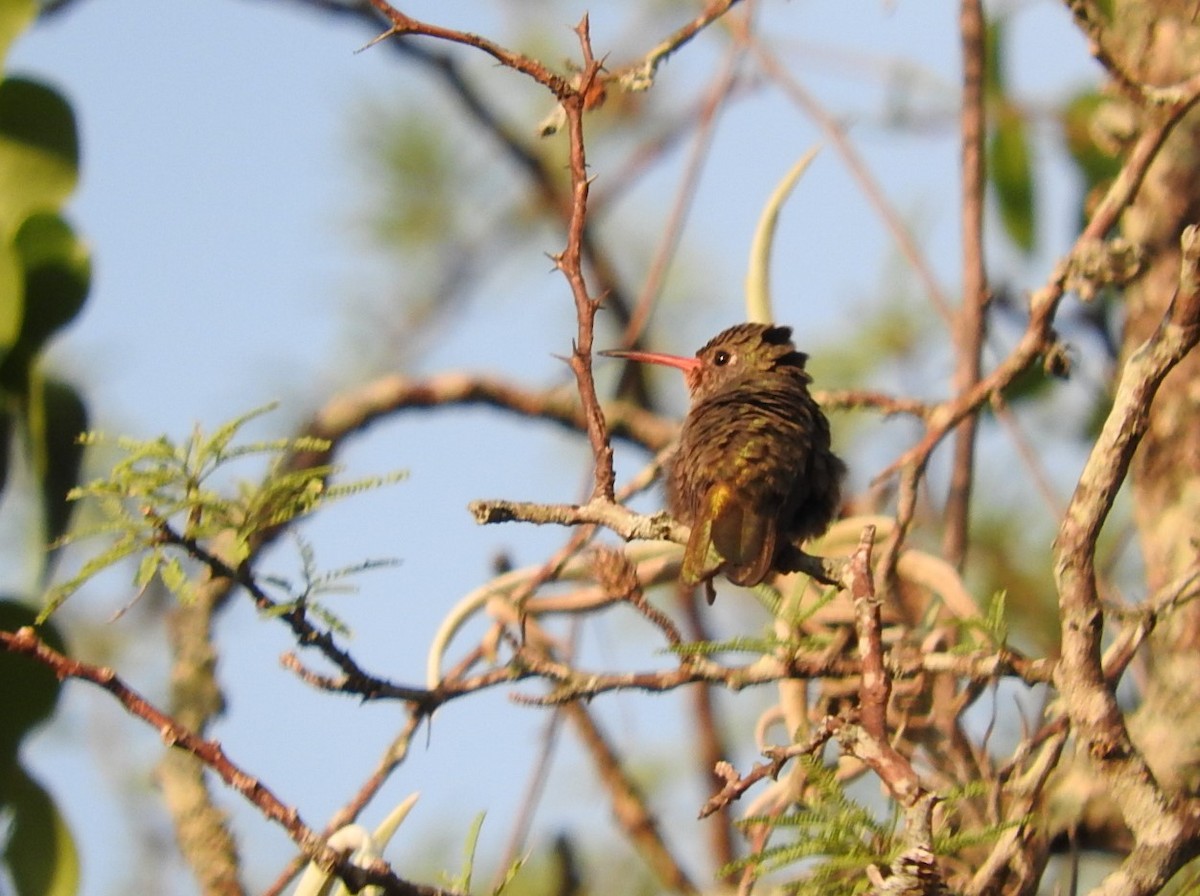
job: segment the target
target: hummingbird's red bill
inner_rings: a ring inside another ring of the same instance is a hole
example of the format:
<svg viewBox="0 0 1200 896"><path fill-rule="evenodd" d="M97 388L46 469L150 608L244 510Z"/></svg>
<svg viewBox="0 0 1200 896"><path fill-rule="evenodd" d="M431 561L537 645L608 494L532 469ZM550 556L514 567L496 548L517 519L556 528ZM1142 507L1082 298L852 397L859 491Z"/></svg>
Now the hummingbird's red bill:
<svg viewBox="0 0 1200 896"><path fill-rule="evenodd" d="M647 363L652 363L677 368L687 373L700 367L702 361L697 357L687 357L655 352L651 352L631 350L605 350L598 353L602 356Z"/></svg>
<svg viewBox="0 0 1200 896"><path fill-rule="evenodd" d="M701 375L702 367L702 361L698 356L688 357L673 355L664 353L629 350L608 350L599 352L603 356L638 362L651 363L675 368L681 370L684 374L687 385L690 391L694 391Z"/></svg>

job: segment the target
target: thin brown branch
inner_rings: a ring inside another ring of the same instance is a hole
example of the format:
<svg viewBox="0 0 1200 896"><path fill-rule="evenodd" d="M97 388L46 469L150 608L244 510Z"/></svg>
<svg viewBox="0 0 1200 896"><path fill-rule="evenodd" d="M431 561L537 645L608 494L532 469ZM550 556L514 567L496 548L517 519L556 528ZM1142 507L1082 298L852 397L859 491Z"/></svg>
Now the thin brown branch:
<svg viewBox="0 0 1200 896"><path fill-rule="evenodd" d="M594 498L613 500L615 482L612 448L609 441L605 419L596 394L591 362L595 316L603 302L590 296L583 268L583 250L590 180L587 170L583 120L589 97L596 87L601 65L592 52L588 19L586 14L576 28L583 57L583 67L578 77L579 89L559 97L567 122L571 184L571 209L567 229L567 246L555 259L556 265L566 278L574 299L577 321L577 337L573 344L569 362L576 379L588 436L594 455Z"/></svg>
<svg viewBox="0 0 1200 896"><path fill-rule="evenodd" d="M286 609L267 594L258 583L246 564L237 569L230 566L218 555L191 538L178 533L166 521L158 520L156 525L164 543L177 545L206 566L213 577L235 582L247 591L260 611L274 613L289 626L301 647L315 647L344 673L343 689L366 696L386 690L392 697L421 703L427 699L429 693L423 689L404 688L371 675L361 668L349 653L340 647L330 631L318 628L308 619L304 606L298 603Z"/></svg>
<svg viewBox="0 0 1200 896"><path fill-rule="evenodd" d="M876 595L871 570L871 552L875 537L875 526L865 526L860 537L859 546L851 556L847 571L847 586L854 604L859 656L863 664L860 682L859 711L864 729L875 738L886 739L887 710L891 692L890 678L884 667L882 636L881 601Z"/></svg>
<svg viewBox="0 0 1200 896"><path fill-rule="evenodd" d="M497 891L507 872L526 850L526 845L536 812L550 780L551 762L559 743L565 714L559 709L551 712L538 739L538 749L532 760L525 788L513 818L511 829L500 859L496 864L496 872L492 882L493 891Z"/></svg>
<svg viewBox="0 0 1200 896"><path fill-rule="evenodd" d="M665 888L673 892L695 894L700 892L667 846L656 818L650 810L644 795L625 769L614 749L596 722L581 702L572 702L560 708L583 743L610 797L613 812L619 826Z"/></svg>
<svg viewBox="0 0 1200 896"><path fill-rule="evenodd" d="M535 390L492 376L463 373L445 373L419 379L398 374L385 375L330 398L305 426L302 435L331 443L328 451L296 454L288 465L293 469L329 464L342 442L380 421L402 413L468 406L491 407L530 419L543 420L577 432L585 431L586 422L577 394L564 388ZM647 411L626 401L605 402L603 412L611 437L631 441L655 453L666 448L678 432L678 423ZM874 409L886 416L899 415L928 418L932 408L919 401L867 390L815 391L814 396L826 410Z"/></svg>
<svg viewBox="0 0 1200 896"><path fill-rule="evenodd" d="M984 142L985 138L985 22L981 0L961 0L959 26L963 60L962 108L960 118L962 219L961 224L963 293L955 328L956 365L952 384L955 395L967 392L979 381L988 291L983 251L983 217L985 182ZM969 539L969 519L978 419L976 414L965 416L957 428L946 503L942 553L950 563L961 569L965 558Z"/></svg>
<svg viewBox="0 0 1200 896"><path fill-rule="evenodd" d="M775 747L762 751L769 761L762 763L755 763L746 775L739 775L731 764L724 763L717 767L717 774L725 780L724 786L707 801L701 809L698 817L703 819L728 806L760 781L767 779L776 780L783 769L793 758L804 755L815 755L832 737L840 725L839 720L827 716L819 725L815 726L808 739L803 743L792 744L785 747Z"/></svg>
<svg viewBox="0 0 1200 896"><path fill-rule="evenodd" d="M507 666L465 678L446 677L432 698L442 703L482 688L499 686L529 679L543 679L555 685L546 695L514 694L513 699L526 705L553 706L614 691L637 690L655 694L702 682L719 685L731 691L775 683L791 678L845 678L861 675L862 662L853 658L832 655L827 651L798 652L784 659L762 658L745 665L727 666L695 658L672 669L642 672L604 673L576 669L523 654ZM892 658L892 672L898 676L913 676L925 672L942 672L984 682L1011 675L1029 684L1044 683L1053 678L1055 662L1044 659L1028 660L1008 650L973 654L928 653Z"/></svg>
<svg viewBox="0 0 1200 896"><path fill-rule="evenodd" d="M1056 769L1068 736L1068 725L1059 725L1037 745L1032 738L1026 738L1013 753L1022 759L1036 747L1037 751L1022 774L1011 777L1005 791L1007 799L1002 820L1010 823L996 839L988 855L973 875L963 896L980 896L997 892L998 881L1003 880L1011 885L1015 879L1022 879L1032 885L1037 883L1029 880L1041 867L1040 863L1028 860L1030 850L1039 848L1031 842L1024 823L1042 801L1044 789Z"/></svg>
<svg viewBox="0 0 1200 896"><path fill-rule="evenodd" d="M542 525L602 525L626 540L664 540L686 545L689 529L674 520L665 512L647 516L636 514L618 504L594 498L586 504L547 504L501 500L476 500L468 506L479 524L492 524L518 521ZM830 585L840 581L843 562L837 559L812 556L793 546L786 546L776 559L776 568L783 572L801 572Z"/></svg>
<svg viewBox="0 0 1200 896"><path fill-rule="evenodd" d="M579 93L566 79L546 68L540 61L508 49L482 36L421 21L403 13L384 0L370 0L371 5L392 25L383 38L419 35L473 47L491 56L504 66L525 74L546 88L562 101L575 96Z"/></svg>
<svg viewBox="0 0 1200 896"><path fill-rule="evenodd" d="M658 68L667 58L685 45L704 29L727 13L740 0L710 0L709 4L696 18L678 29L650 51L643 59L636 63L632 63L614 72L610 78L630 90L646 90L652 85Z"/></svg>
<svg viewBox="0 0 1200 896"><path fill-rule="evenodd" d="M325 870L337 875L355 892L366 885L379 885L386 893L401 896L449 896L448 891L408 882L398 877L382 859L362 868L350 862L347 855L333 850L303 822L295 808L285 805L260 781L235 764L217 741L205 739L156 707L122 681L111 669L72 659L46 645L29 626L14 632L0 631L0 645L8 651L30 657L45 665L60 679L74 678L94 684L108 692L132 715L156 729L167 746L191 755L257 808L265 818L280 825L306 856Z"/></svg>
<svg viewBox="0 0 1200 896"><path fill-rule="evenodd" d="M1037 454L1035 446L1022 427L1021 422L1000 393L995 393L991 403L991 408L997 420L1008 435L1018 456L1029 473L1031 480L1047 511L1052 519L1060 519L1063 508L1063 500L1057 492L1046 467Z"/></svg>
<svg viewBox="0 0 1200 896"><path fill-rule="evenodd" d="M1025 331L1009 355L968 391L956 395L935 407L928 419L926 432L922 439L875 477L876 481L887 478L898 470L915 464L923 468L931 453L952 429L993 395L1008 386L1020 374L1057 343L1052 325L1056 311L1074 271L1076 259L1088 257L1096 246L1115 225L1120 215L1132 200L1163 142L1181 118L1200 98L1200 82L1194 91L1164 110L1159 120L1143 130L1119 173L1112 183L1069 252L1055 267L1046 284L1031 295L1029 320Z"/></svg>
<svg viewBox="0 0 1200 896"><path fill-rule="evenodd" d="M718 765L728 754L726 726L720 723L714 685L702 681L690 690L691 715L694 732L694 761L702 781L709 787L717 787L722 783L718 773ZM733 816L728 805L718 809L711 817L708 831L709 859L714 871L724 867L735 858L735 830ZM696 642L708 642L714 640L706 613L701 610L701 604L696 588L684 584L676 579L674 586L674 597L683 614L687 639Z"/></svg>
<svg viewBox="0 0 1200 896"><path fill-rule="evenodd" d="M665 540L686 545L688 530L664 512L648 516L639 515L611 501L593 500L584 505L569 504L547 504L501 500L479 500L470 503L469 508L478 524L491 524L518 521L542 525L548 524L567 525L601 524L627 540Z"/></svg>

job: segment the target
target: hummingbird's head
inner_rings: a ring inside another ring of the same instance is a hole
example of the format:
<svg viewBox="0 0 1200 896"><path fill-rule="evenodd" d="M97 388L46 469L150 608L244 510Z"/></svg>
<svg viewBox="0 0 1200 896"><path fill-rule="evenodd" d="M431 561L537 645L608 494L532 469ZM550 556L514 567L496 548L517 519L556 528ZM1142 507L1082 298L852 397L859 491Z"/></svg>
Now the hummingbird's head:
<svg viewBox="0 0 1200 896"><path fill-rule="evenodd" d="M694 397L712 394L747 379L779 373L807 375L804 371L807 356L797 350L791 339L791 327L757 323L743 323L724 330L702 347L696 354L697 365L685 372L689 388Z"/></svg>
<svg viewBox="0 0 1200 896"><path fill-rule="evenodd" d="M807 355L797 350L792 342L790 327L756 323L742 323L724 330L703 346L692 358L641 351L602 351L603 355L671 366L683 371L692 399L697 400L758 376L777 374L799 375L807 381L808 377L804 370Z"/></svg>

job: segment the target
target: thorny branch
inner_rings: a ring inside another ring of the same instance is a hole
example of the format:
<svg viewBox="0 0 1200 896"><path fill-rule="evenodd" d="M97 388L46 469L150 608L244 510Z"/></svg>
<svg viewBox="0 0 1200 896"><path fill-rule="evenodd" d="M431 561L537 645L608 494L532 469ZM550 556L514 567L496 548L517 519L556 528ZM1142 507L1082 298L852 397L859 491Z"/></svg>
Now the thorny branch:
<svg viewBox="0 0 1200 896"><path fill-rule="evenodd" d="M917 502L917 487L932 453L945 437L968 415L974 413L1041 357L1051 357L1058 349L1053 323L1058 307L1076 272L1076 266L1091 254L1116 224L1120 215L1133 199L1148 169L1167 137L1186 112L1200 100L1200 82L1199 78L1188 93L1179 95L1176 102L1164 106L1160 116L1142 131L1118 174L1114 179L1069 252L1056 265L1046 284L1031 295L1026 329L1009 355L970 388L953 396L935 407L927 418L925 436L874 478L877 483L899 471L901 484L897 510L897 525L881 553L881 568L888 579L892 575L902 542L912 521Z"/></svg>
<svg viewBox="0 0 1200 896"><path fill-rule="evenodd" d="M577 28L585 66L572 80L483 37L419 21L381 0L365 0L391 23L386 37L423 37L470 46L543 85L562 103L571 147L566 249L555 259L571 287L579 323L570 361L579 391L535 393L483 378L450 376L421 381L389 376L328 406L310 428L334 444L384 416L415 408L487 403L588 433L596 459L592 499L582 505L545 505L506 501L476 502L471 508L481 523L514 520L576 526L604 525L627 539L683 540L686 533L668 517L638 517L614 502L610 434L661 450L672 438L672 426L630 405L599 406L589 362L595 314L601 303L584 280L584 262L591 257L586 223L589 179L584 151L583 112L602 98L604 83L620 77L631 87L652 76L660 61L726 12L738 0L716 0L640 62L607 76L592 53L586 19ZM930 651L914 656L892 655L885 669L883 626L869 566L872 539L865 536L843 577L855 601L860 658L791 654L732 668L687 656L676 669L615 675L587 674L514 640L509 664L471 675L484 656L477 651L430 689L396 685L367 674L333 639L299 614L281 614L301 645L315 645L342 673L339 678L318 676L291 665L316 686L372 698L404 700L411 710L402 741L340 818L351 820L399 760L420 720L436 706L479 689L537 678L553 685L548 696L518 698L530 703L562 705L617 689L667 690L699 681L737 688L789 678L835 675L860 678L861 728L830 718L805 744L772 750L769 763L740 778L727 769L727 786L709 801L713 809L727 804L802 752L810 752L835 735L877 771L899 801L914 811L915 827L927 831L929 807L909 762L888 741L887 712L892 677L937 670L977 681L1011 674L1031 683L1050 680L1052 662L1026 659L1008 649L970 654ZM1126 804L1138 847L1103 892L1141 893L1186 858L1182 837L1163 847L1158 823L1194 830L1199 813L1191 802L1163 796L1126 734L1110 688L1155 617L1129 621L1101 662L1102 617L1094 577L1094 543L1141 434L1154 392L1173 364L1197 343L1198 290L1183 287L1162 327L1127 364L1121 390L1066 515L1056 549L1056 573L1063 613L1064 660L1054 676L1066 700L1071 723ZM894 573L926 463L939 442L1035 361L1057 350L1052 322L1079 260L1103 238L1131 199L1167 133L1200 95L1200 78L1162 89L1135 84L1103 45L1086 3L1071 2L1101 58L1127 92L1163 107L1160 121L1146 131L1074 248L1031 301L1029 326L1016 349L987 376L964 379L951 398L934 406L864 392L823 396L823 404L911 414L926 423L925 436L889 469L900 476L899 523L883 549L883 569ZM81 664L48 650L28 629L0 635L6 649L35 657L63 675L92 681L110 691L130 712L157 726L171 746L188 751L282 825L304 851L342 876L349 886L380 883L388 893L440 893L399 880L386 866L360 870L332 851L266 788L235 767L221 749L150 706L108 670ZM233 569L215 552L182 538L163 524L163 536L203 562L217 580L213 588L242 585L262 609L275 606L246 569ZM1065 724L1048 729L1014 819L1034 804L1066 738ZM975 882L991 880L1015 853L1015 835L997 846ZM668 618L650 605L629 600L675 646L681 639ZM1190 579L1160 601L1167 612L1196 587ZM594 609L613 596L579 593L575 607ZM1198 240L1192 231L1185 242L1185 259L1195 267ZM531 613L550 612L556 597L529 602ZM294 467L327 461L314 454L293 457ZM256 551L277 533L268 533L255 546Z"/></svg>
<svg viewBox="0 0 1200 896"><path fill-rule="evenodd" d="M330 849L318 835L304 823L295 809L285 805L260 781L233 763L218 742L200 737L158 709L125 683L110 669L72 659L47 646L29 626L14 632L0 631L0 645L10 652L28 656L47 666L61 679L74 678L92 683L109 692L129 713L157 729L166 745L192 754L220 777L230 787L256 806L264 817L279 824L303 852L324 869L338 875L354 892L366 885L380 886L386 893L398 896L452 896L447 891L402 880L380 859L364 867L351 863L347 855Z"/></svg>
<svg viewBox="0 0 1200 896"><path fill-rule="evenodd" d="M575 375L595 463L593 497L612 500L615 482L612 449L608 439L606 423L596 393L591 363L595 317L603 300L591 298L583 269L583 246L590 181L586 163L583 119L588 97L595 85L601 65L592 52L588 19L586 14L576 29L583 55L583 68L578 77L579 88L569 96L559 96L567 121L572 192L571 216L568 223L566 248L554 261L566 278L575 301L578 335L572 346L570 365Z"/></svg>
<svg viewBox="0 0 1200 896"><path fill-rule="evenodd" d="M582 279L581 248L593 244L583 227L588 182L582 144L582 115L585 105L603 98L602 89L583 96L574 85L530 58L511 51L485 38L425 23L396 10L383 0L367 0L372 8L385 17L391 26L386 36L424 36L474 47L544 85L559 99L572 122L572 197L569 207L568 247L562 256L566 272L576 271L573 290L580 305L580 337L576 340L573 364L579 381L584 423L596 449L596 494L612 496L611 456L591 381L590 360L591 323L598 303L590 299ZM176 667L205 679L205 683L196 682L214 695L207 708L198 708L194 715L198 726L203 727L221 700L210 670L215 653L210 636L210 622L233 584L247 585L246 577L232 570L217 550L202 558L215 577L206 584L200 613L179 614ZM411 690L362 675L348 655L339 649L328 634L306 629L302 615L292 614L290 621L302 643L316 644L343 672L342 686L379 693L383 688L404 700L416 696ZM171 787L175 781L192 792L180 811L197 817L208 797L201 784L199 767L176 768L174 763L164 772ZM595 85L600 66L592 57L584 23L579 31L589 71L584 77ZM252 545L247 570L257 553L279 533L278 529L262 533ZM698 22L674 36L679 46L708 22ZM315 455L299 455L291 460L294 467L323 460ZM223 834L218 829L200 833L197 839L210 840ZM365 3L336 8L338 12L367 8ZM415 701L419 718L426 703ZM177 689L180 702L186 699L185 689ZM662 56L671 49L660 47L655 51ZM183 655L200 659L194 663Z"/></svg>

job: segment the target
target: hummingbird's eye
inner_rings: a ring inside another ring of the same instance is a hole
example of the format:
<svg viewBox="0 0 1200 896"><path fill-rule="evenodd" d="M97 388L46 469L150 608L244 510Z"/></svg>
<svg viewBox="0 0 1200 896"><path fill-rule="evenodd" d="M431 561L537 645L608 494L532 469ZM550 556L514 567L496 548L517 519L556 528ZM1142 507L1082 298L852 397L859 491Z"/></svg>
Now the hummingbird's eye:
<svg viewBox="0 0 1200 896"><path fill-rule="evenodd" d="M729 363L732 357L729 352L722 350L715 353L713 360L714 366L724 366Z"/></svg>

